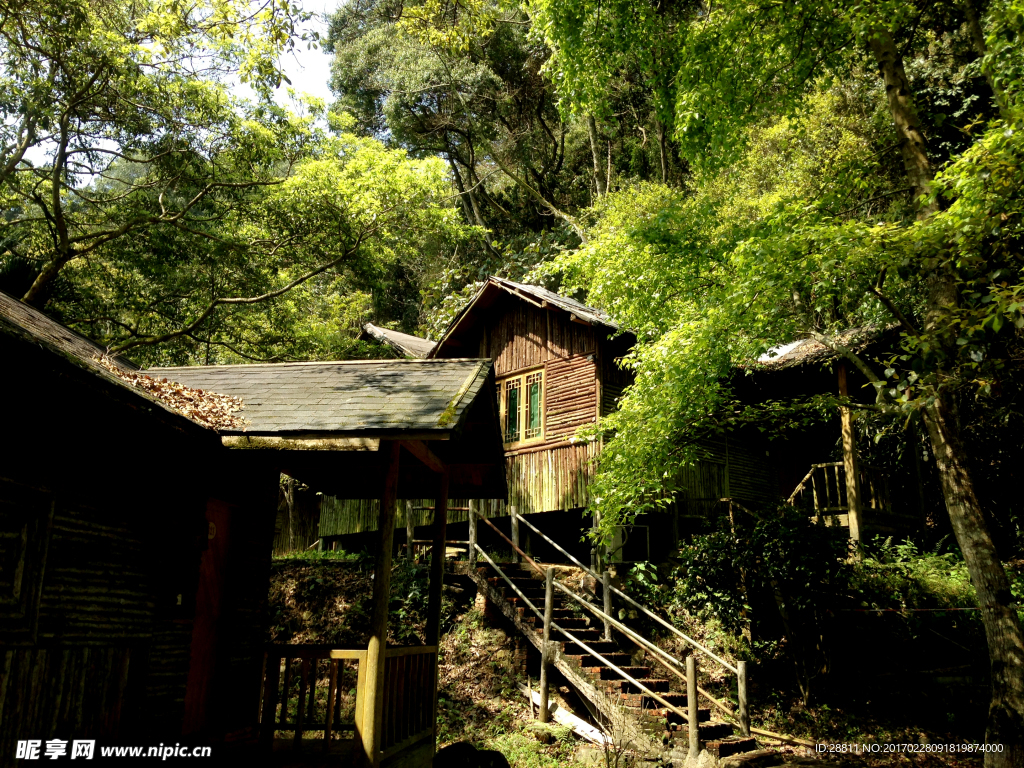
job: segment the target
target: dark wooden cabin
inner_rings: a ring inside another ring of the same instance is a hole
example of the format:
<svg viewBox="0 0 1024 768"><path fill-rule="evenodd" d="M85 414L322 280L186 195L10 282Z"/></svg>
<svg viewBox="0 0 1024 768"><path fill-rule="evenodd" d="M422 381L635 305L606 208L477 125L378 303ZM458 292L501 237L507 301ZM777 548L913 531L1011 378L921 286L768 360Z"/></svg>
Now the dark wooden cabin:
<svg viewBox="0 0 1024 768"><path fill-rule="evenodd" d="M575 439L575 433L613 410L630 377L615 362L636 342L632 333L623 330L605 313L539 287L491 277L452 323L429 355L434 359L481 357L493 359L509 486L509 502L521 514L584 509L587 505L587 487L601 443Z"/></svg>
<svg viewBox="0 0 1024 768"><path fill-rule="evenodd" d="M6 362L0 393L5 404L3 461L0 465L0 651L5 662L0 695L0 764L14 764L17 741L33 739L97 739L98 745L206 742L230 756L229 742L255 743L258 734L272 741L277 730L317 730L312 711L295 723L289 660L298 655L305 665L355 663L358 673L353 763L428 765L433 752L437 625L440 608L440 563L432 566L430 613L434 645L410 652L386 648L391 541L398 495L437 498L435 532L443 539L448 488L466 498L503 498L505 486L490 361L391 361L167 369L149 372L194 387L242 396L247 428L214 430L200 425L112 373L97 361L103 350L32 309L0 293L0 351ZM309 483L362 498L382 497L375 607L370 646L362 649L270 649L265 646L267 587L280 472ZM123 372L136 370L125 360L113 361ZM404 706L394 705L397 690L405 691ZM333 715L318 713L320 731ZM283 663L284 687L276 686Z"/></svg>

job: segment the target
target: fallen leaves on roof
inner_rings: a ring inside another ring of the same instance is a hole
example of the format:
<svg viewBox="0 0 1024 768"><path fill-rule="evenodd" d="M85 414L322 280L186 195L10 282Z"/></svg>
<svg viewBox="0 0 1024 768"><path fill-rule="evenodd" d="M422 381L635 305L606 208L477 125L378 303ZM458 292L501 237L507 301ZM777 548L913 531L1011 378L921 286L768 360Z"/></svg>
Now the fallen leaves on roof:
<svg viewBox="0 0 1024 768"><path fill-rule="evenodd" d="M192 388L164 378L158 378L121 368L107 356L96 356L95 360L106 369L133 387L146 391L179 413L196 422L212 429L244 429L246 424L245 420L234 414L243 408L243 401L239 398L205 390Z"/></svg>

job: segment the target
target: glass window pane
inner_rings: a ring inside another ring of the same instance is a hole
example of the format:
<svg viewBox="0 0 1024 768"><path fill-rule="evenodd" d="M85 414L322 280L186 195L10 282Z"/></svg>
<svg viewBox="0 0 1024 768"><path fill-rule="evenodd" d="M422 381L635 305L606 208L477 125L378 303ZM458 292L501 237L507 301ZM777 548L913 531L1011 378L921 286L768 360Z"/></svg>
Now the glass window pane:
<svg viewBox="0 0 1024 768"><path fill-rule="evenodd" d="M540 435L542 430L542 373L528 375L526 380L527 384L528 412L525 438L529 439Z"/></svg>
<svg viewBox="0 0 1024 768"><path fill-rule="evenodd" d="M521 379L506 381L505 441L506 442L514 442L520 440L520 401Z"/></svg>

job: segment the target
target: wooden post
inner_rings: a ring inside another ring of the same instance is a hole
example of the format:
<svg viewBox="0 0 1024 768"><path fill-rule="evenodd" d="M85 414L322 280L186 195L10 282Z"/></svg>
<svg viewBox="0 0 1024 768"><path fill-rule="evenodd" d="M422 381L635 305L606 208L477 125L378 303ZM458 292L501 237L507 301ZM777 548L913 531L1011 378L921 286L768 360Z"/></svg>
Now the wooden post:
<svg viewBox="0 0 1024 768"><path fill-rule="evenodd" d="M859 542L861 538L861 498L859 480L859 471L853 414L847 406L840 409L843 447L843 459L845 474L848 508L849 531L851 540ZM844 397L848 397L847 368L845 361L840 361L838 368L838 378L839 394Z"/></svg>
<svg viewBox="0 0 1024 768"><path fill-rule="evenodd" d="M476 544L477 546L477 519L476 515L477 507L477 503L474 499L469 501L468 526L469 567L471 571L475 570L477 561Z"/></svg>
<svg viewBox="0 0 1024 768"><path fill-rule="evenodd" d="M327 661L329 669L329 675L328 696L326 706L324 726L324 735L323 750L325 753L329 752L331 744L333 723L335 714L335 700L338 687L338 671L339 665L344 663L338 660L330 659Z"/></svg>
<svg viewBox="0 0 1024 768"><path fill-rule="evenodd" d="M414 560L414 547L413 543L414 537L413 512L413 502L407 499L405 508L406 518L406 542L407 548L406 555L409 560Z"/></svg>
<svg viewBox="0 0 1024 768"><path fill-rule="evenodd" d="M301 743L306 717L306 700L308 692L310 663L309 659L304 658L301 662L300 682L297 706L297 714L295 723L294 738L294 744L297 748Z"/></svg>
<svg viewBox="0 0 1024 768"><path fill-rule="evenodd" d="M381 750L384 698L385 653L388 630L388 609L396 512L399 457L399 444L395 442L386 443L382 441L380 452L385 462L385 478L378 525L378 539L379 545L376 557L373 584L373 611L370 636L365 661L365 670L366 694L363 704L362 731L360 735L366 765L376 768L379 764Z"/></svg>
<svg viewBox="0 0 1024 768"><path fill-rule="evenodd" d="M281 673L281 657L276 655L267 655L266 662L263 705L262 709L260 739L261 743L268 746L272 745L276 724L275 720L278 700L278 691Z"/></svg>
<svg viewBox="0 0 1024 768"><path fill-rule="evenodd" d="M549 690L548 669L551 655L550 648L550 633L553 609L553 588L554 572L553 568L547 567L545 574L545 601L543 625L543 643L539 687L540 685L540 704L539 718L541 722L547 723L550 717L549 706Z"/></svg>
<svg viewBox="0 0 1024 768"><path fill-rule="evenodd" d="M611 616L612 604L611 579L610 572L606 569L602 574L603 611L606 615ZM606 619L604 622L604 638L607 642L612 639L612 627L610 622Z"/></svg>
<svg viewBox="0 0 1024 768"><path fill-rule="evenodd" d="M512 562L518 563L520 560L519 554L516 548L520 546L520 537L519 522L517 514L517 507L513 504L509 509L510 513L511 537L513 544Z"/></svg>
<svg viewBox="0 0 1024 768"><path fill-rule="evenodd" d="M688 762L696 759L700 752L699 729L699 715L697 685L696 658L691 654L686 659L687 689L687 706L689 741L689 749Z"/></svg>
<svg viewBox="0 0 1024 768"><path fill-rule="evenodd" d="M599 570L600 564L599 549L596 539L592 541L591 552L591 570L595 572ZM592 532L596 533L599 526L600 517L598 512L592 515Z"/></svg>
<svg viewBox="0 0 1024 768"><path fill-rule="evenodd" d="M747 665L745 661L737 661L738 677L738 718L741 730L743 736L750 737L750 723L748 707L747 682Z"/></svg>
<svg viewBox="0 0 1024 768"><path fill-rule="evenodd" d="M435 503L432 531L432 544L429 581L427 626L425 631L426 645L439 646L444 565L446 550L446 536L449 474L446 468L441 474L439 491ZM432 690L430 694L432 706L433 745L437 744L438 697L439 671L438 667L439 653L435 652L433 656L433 663L428 671L433 680Z"/></svg>
<svg viewBox="0 0 1024 768"><path fill-rule="evenodd" d="M440 636L440 621L446 541L448 490L449 475L447 470L441 474L439 495L435 500L434 521L432 527L432 552L430 564L427 622L425 636L427 645L438 645Z"/></svg>

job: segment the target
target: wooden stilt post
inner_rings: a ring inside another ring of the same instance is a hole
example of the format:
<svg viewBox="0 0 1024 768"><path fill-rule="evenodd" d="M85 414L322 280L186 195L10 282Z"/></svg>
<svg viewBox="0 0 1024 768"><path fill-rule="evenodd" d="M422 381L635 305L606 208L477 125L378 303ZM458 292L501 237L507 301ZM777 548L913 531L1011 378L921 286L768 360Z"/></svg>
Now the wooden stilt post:
<svg viewBox="0 0 1024 768"><path fill-rule="evenodd" d="M691 654L686 659L687 689L687 707L689 742L689 760L696 760L700 750L699 729L699 714L697 685L696 658Z"/></svg>
<svg viewBox="0 0 1024 768"><path fill-rule="evenodd" d="M750 722L748 706L747 675L747 663L744 661L737 662L738 676L738 718L741 731L743 736L750 737Z"/></svg>
<svg viewBox="0 0 1024 768"><path fill-rule="evenodd" d="M432 546L430 566L427 625L425 635L427 645L439 646L440 632L441 606L443 594L443 578L446 547L448 490L449 474L447 469L441 474L439 495L435 500L434 518L432 528ZM432 721L434 733L433 744L437 743L438 686L439 680L438 657L435 653L433 668L433 716Z"/></svg>
<svg viewBox="0 0 1024 768"><path fill-rule="evenodd" d="M510 513L511 535L511 539L514 546L512 556L512 561L516 563L520 562L519 552L514 548L520 547L520 537L519 522L517 514L517 507L513 505L509 508Z"/></svg>
<svg viewBox="0 0 1024 768"><path fill-rule="evenodd" d="M859 465L856 446L856 439L853 415L849 407L842 407L840 411L843 448L843 459L845 474L848 508L849 531L851 540L859 542L861 538L862 519L861 498L859 479ZM848 397L847 368L845 361L840 361L838 368L838 382L839 394L844 397Z"/></svg>
<svg viewBox="0 0 1024 768"><path fill-rule="evenodd" d="M549 704L549 686L548 671L551 653L550 631L551 627L553 610L553 588L554 572L553 568L547 567L545 574L545 601L543 625L543 639L541 665L539 686L540 690L540 697L539 718L541 722L547 723L550 717Z"/></svg>
<svg viewBox="0 0 1024 768"><path fill-rule="evenodd" d="M432 529L432 552L430 566L426 636L426 645L437 645L440 637L440 621L446 539L449 472L445 471L440 478L440 492L435 501L434 518Z"/></svg>
<svg viewBox="0 0 1024 768"><path fill-rule="evenodd" d="M469 500L468 525L469 567L471 571L475 570L477 561L477 554L476 550L477 540L477 518L476 514L478 505L476 501Z"/></svg>
<svg viewBox="0 0 1024 768"><path fill-rule="evenodd" d="M596 540L593 540L591 547L591 571L598 572L600 565L600 557L599 548ZM599 513L594 513L592 516L592 532L596 532L599 526Z"/></svg>
<svg viewBox="0 0 1024 768"><path fill-rule="evenodd" d="M609 570L605 570L602 575L603 610L606 615L610 616L612 608L611 577ZM604 620L604 639L607 641L612 639L611 635L612 627L610 621Z"/></svg>
<svg viewBox="0 0 1024 768"><path fill-rule="evenodd" d="M381 442L380 450L385 466L385 480L381 502L378 529L378 550L376 555L373 585L373 610L370 635L365 662L366 693L363 702L362 731L360 735L366 765L375 768L379 766L382 738L385 680L385 653L388 630L388 609L397 499L397 488L399 461L399 444Z"/></svg>
<svg viewBox="0 0 1024 768"><path fill-rule="evenodd" d="M414 560L414 543L413 504L412 500L407 500L405 508L406 524L406 544L407 546L406 555L409 560Z"/></svg>

